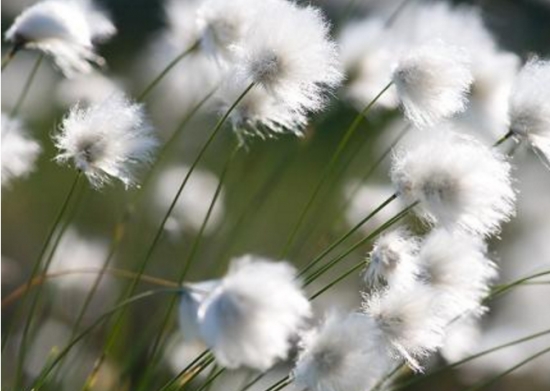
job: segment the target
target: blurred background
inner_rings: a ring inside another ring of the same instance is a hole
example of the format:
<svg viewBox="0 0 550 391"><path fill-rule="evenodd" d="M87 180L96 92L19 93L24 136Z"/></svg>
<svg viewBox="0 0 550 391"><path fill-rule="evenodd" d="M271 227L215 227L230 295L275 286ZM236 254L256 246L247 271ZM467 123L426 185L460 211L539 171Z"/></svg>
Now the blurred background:
<svg viewBox="0 0 550 391"><path fill-rule="evenodd" d="M106 59L109 67L100 75L65 81L47 59L42 63L20 112L21 120L44 149L31 176L2 189L2 292L3 298L26 281L48 231L74 177L74 169L53 162L56 152L50 137L69 106L76 101L97 101L116 88L135 96L171 58L162 38L169 19L160 0L97 0L111 15L119 33L99 50ZM187 280L214 279L224 274L230 258L247 253L277 258L289 234L344 132L357 114L353 105L335 96L327 110L313 118L303 139L253 140L232 162L218 203L204 233ZM304 265L393 192L388 177L389 159L385 159L375 170L370 170L404 126L397 112L376 111L365 121L341 159L335 175L315 203L288 256L295 265ZM519 197L517 218L506 225L500 239L491 243L491 250L501 269L501 282L511 281L550 266L550 174L530 152L521 151L513 157ZM195 114L157 168L159 173L144 189L112 266L134 271L155 232L183 174L191 164L217 118L212 108ZM219 174L236 141L229 128L215 140L182 197L145 273L174 282L189 254L216 187ZM53 259L51 271L102 266L115 227L138 192L116 184L97 191L83 185L81 200L71 213L71 222ZM550 56L550 0L455 1L480 7L484 22L502 48L525 59L534 54L544 57ZM30 353L24 369L29 379L37 375L54 348L63 347L70 335L72 322L93 282L93 275L75 274L47 281L32 335ZM134 306L126 318L116 352L103 367L95 389L134 389L130 387L149 365L148 350L168 305L166 298L160 296ZM468 330L480 334L474 350L483 350L550 327L549 285L526 285L494 301L479 330ZM161 140L166 141L190 111L198 91L209 93L209 82L181 70L175 69L176 76L165 79L148 99L145 106ZM501 372L550 343L548 336L486 356L408 389L458 390L483 378ZM63 376L57 376L50 390L72 390L79 389L101 350L108 329L103 326L77 346ZM376 12L388 16L400 6L401 0L310 0L302 3L320 5L337 27ZM181 370L203 348L182 343L175 319L151 384L158 386ZM550 386L550 355L546 355L504 378L492 390L547 390ZM2 112L12 109L38 55L27 51L19 53L2 75ZM361 280L358 273L319 298L315 305L318 316L333 305L343 309L355 309L360 303ZM103 282L84 322L90 322L111 307L130 280L110 275ZM309 288L312 293L364 257L370 248L364 245L338 267ZM2 5L2 33L10 26L16 16L34 0L3 0ZM2 386L11 385L17 341L15 336L8 344L2 358ZM212 389L230 389L251 374L243 371L214 385ZM2 328L11 323L18 301L2 309ZM366 234L400 208L397 204L356 237ZM255 389L260 390L289 368L283 365ZM442 365L445 359L435 356L433 366ZM140 289L150 289L156 286L142 282ZM456 344L461 345L459 329ZM20 332L16 324L13 334Z"/></svg>

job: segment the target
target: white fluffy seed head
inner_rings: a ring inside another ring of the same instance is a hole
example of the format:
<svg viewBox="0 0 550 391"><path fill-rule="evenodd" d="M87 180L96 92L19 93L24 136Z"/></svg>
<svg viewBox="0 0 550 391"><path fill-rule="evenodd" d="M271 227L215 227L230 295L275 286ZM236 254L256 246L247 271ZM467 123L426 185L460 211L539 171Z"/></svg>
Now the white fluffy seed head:
<svg viewBox="0 0 550 391"><path fill-rule="evenodd" d="M310 316L310 304L302 291L294 268L286 262L274 262L261 258L248 255L233 260L228 273L198 306L197 319L201 336L214 353L217 360L223 365L230 368L245 366L261 370L265 370L273 365L277 360L286 358L291 344L291 338L297 334L304 325L304 321Z"/></svg>
<svg viewBox="0 0 550 391"><path fill-rule="evenodd" d="M153 156L153 152L157 145L157 141L153 135L153 130L146 119L142 105L130 102L127 98L120 94L114 94L100 103L96 103L84 108L77 105L72 108L63 120L60 126L60 131L54 137L54 142L60 153L55 157L58 162L72 161L76 168L86 175L93 187L98 188L109 182L113 178L119 179L127 188L136 184L136 170L142 164L151 162Z"/></svg>
<svg viewBox="0 0 550 391"><path fill-rule="evenodd" d="M431 223L450 228L457 228L475 234L486 236L499 232L501 222L508 220L514 213L515 192L512 187L511 167L498 152L472 139L460 136L447 128L423 132L412 146L397 151L393 157L391 178L400 196L409 203L420 201L417 210L422 218Z"/></svg>
<svg viewBox="0 0 550 391"><path fill-rule="evenodd" d="M510 110L509 114L510 130L519 138L524 140L543 158L546 163L550 162L550 91L548 87L550 84L550 61L546 60L532 59L521 70L518 75L510 97Z"/></svg>
<svg viewBox="0 0 550 391"><path fill-rule="evenodd" d="M434 310L434 304L438 302L436 292L422 284L418 283L404 290L394 289L382 290L366 296L363 305L364 312L375 320L387 345L390 349L390 353L405 360L413 370L421 372L422 368L418 360L436 351L443 344L444 328L446 319Z"/></svg>
<svg viewBox="0 0 550 391"><path fill-rule="evenodd" d="M227 82L228 86L221 91L220 98L226 106L230 106L235 100L252 82L258 91L253 98L247 99L238 106L232 119L234 125L249 128L244 133L263 136L286 132L301 134L307 113L319 111L325 104L328 93L339 84L342 78L335 44L330 40L328 24L319 10L313 7L300 7L285 0L265 0L262 4L244 39L234 48L235 56L234 66Z"/></svg>
<svg viewBox="0 0 550 391"><path fill-rule="evenodd" d="M414 282L418 272L416 263L413 261L419 246L418 240L414 237L405 229L399 228L384 234L377 239L368 257L369 261L364 276L366 283L370 286L390 285L390 289L407 289Z"/></svg>
<svg viewBox="0 0 550 391"><path fill-rule="evenodd" d="M17 47L40 50L52 56L56 64L67 77L72 77L79 73L89 73L93 69L90 63L103 66L104 60L94 53L94 42L108 38L116 33L116 28L104 13L96 8L90 1L84 0L45 0L26 9L16 19L11 27L6 31L5 38Z"/></svg>
<svg viewBox="0 0 550 391"><path fill-rule="evenodd" d="M3 112L1 115L1 178L2 186L9 186L15 178L26 176L32 171L36 160L41 151L41 147L38 143L27 136L27 132L24 128L20 120L13 118Z"/></svg>
<svg viewBox="0 0 550 391"><path fill-rule="evenodd" d="M421 127L432 126L445 119L465 110L467 101L467 94L473 79L470 69L470 61L466 52L462 49L439 41L435 41L412 49L401 57L393 73L392 79L395 85L406 116L415 125Z"/></svg>
<svg viewBox="0 0 550 391"><path fill-rule="evenodd" d="M363 391L370 388L386 372L391 368L391 360L380 343L379 331L370 317L357 313L342 315L332 310L323 323L315 330L304 335L301 345L301 351L292 374L295 383L301 388L305 387L313 391Z"/></svg>
<svg viewBox="0 0 550 391"><path fill-rule="evenodd" d="M438 307L441 314L450 320L466 314L477 315L484 312L481 302L490 291L490 283L497 275L496 265L487 258L485 244L481 238L465 234L461 232L454 232L443 229L435 229L423 241L416 261L420 270L420 278L441 294Z"/></svg>

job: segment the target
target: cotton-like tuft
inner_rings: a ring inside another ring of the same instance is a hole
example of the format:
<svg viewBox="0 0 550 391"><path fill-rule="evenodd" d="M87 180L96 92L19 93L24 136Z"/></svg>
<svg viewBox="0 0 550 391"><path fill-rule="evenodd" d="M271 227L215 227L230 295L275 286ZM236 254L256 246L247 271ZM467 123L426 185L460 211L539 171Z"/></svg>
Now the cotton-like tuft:
<svg viewBox="0 0 550 391"><path fill-rule="evenodd" d="M47 0L38 3L26 9L17 17L13 24L5 33L5 38L17 48L37 49L52 56L56 64L67 77L72 77L80 73L88 73L93 70L91 64L104 65L104 59L94 53L94 42L107 39L116 33L116 29L112 23L105 14L94 6L91 1L64 0Z"/></svg>
<svg viewBox="0 0 550 391"><path fill-rule="evenodd" d="M157 141L153 135L153 130L146 119L142 105L130 102L127 98L120 94L114 94L100 103L96 103L85 108L75 105L64 118L60 126L60 130L54 137L54 142L59 151L56 160L63 163L71 160L76 168L84 173L94 188L99 188L115 178L123 182L127 188L136 185L136 171L140 165L151 162L153 156L153 152L157 145Z"/></svg>
<svg viewBox="0 0 550 391"><path fill-rule="evenodd" d="M200 336L211 349L220 364L229 368L236 368L244 366L260 370L265 370L274 365L277 360L285 359L291 346L291 338L298 334L311 312L310 304L301 289L294 268L286 262L274 262L250 255L246 255L232 261L228 274L219 281L208 284L209 290L201 299L197 295L186 298L184 309L190 319L194 307L197 311L196 320ZM196 290L192 284L188 289L192 292Z"/></svg>
<svg viewBox="0 0 550 391"><path fill-rule="evenodd" d="M470 61L468 55L463 49L438 41L414 48L404 54L399 60L392 77L407 118L415 125L421 127L432 126L445 119L465 110L467 101L467 94L473 78L470 68Z"/></svg>
<svg viewBox="0 0 550 391"><path fill-rule="evenodd" d="M512 187L511 167L497 151L468 138L459 136L449 129L444 128L425 132L417 137L416 144L399 150L393 156L391 178L399 194L408 203L420 201L417 210L422 218L431 223L448 228L460 229L473 234L488 236L499 232L501 223L508 220L514 213L515 192Z"/></svg>
<svg viewBox="0 0 550 391"><path fill-rule="evenodd" d="M447 319L434 310L434 306L437 302L437 292L422 284L418 283L404 290L394 289L386 289L366 296L363 305L364 312L374 319L392 354L405 360L414 371L421 371L422 367L418 360L425 357L434 352L443 345L444 329Z"/></svg>
<svg viewBox="0 0 550 391"><path fill-rule="evenodd" d="M377 239L368 257L369 261L364 276L366 283L370 286L379 286L385 284L389 285L391 289L405 289L414 283L418 273L417 266L414 260L419 246L418 240L411 235L407 230L400 228L384 234Z"/></svg>
<svg viewBox="0 0 550 391"><path fill-rule="evenodd" d="M304 125L304 118L308 113L320 111L326 102L328 93L339 84L342 78L336 46L330 39L328 23L320 10L313 7L301 7L285 0L265 0L262 4L244 39L234 49L235 55L234 66L228 81L228 91L221 91L220 99L229 107L238 95L253 82L262 93L257 93L255 100L264 100L253 105L248 102L243 102L244 110L237 108L233 123L242 126L250 122L261 123L268 132L279 133L284 130L288 132L300 135Z"/></svg>
<svg viewBox="0 0 550 391"><path fill-rule="evenodd" d="M1 161L2 167L1 171L2 179L2 186L9 186L14 179L28 175L33 169L36 160L41 151L40 145L35 141L27 136L27 132L24 128L20 120L11 117L4 113L1 114L1 132L2 136L1 149Z"/></svg>
<svg viewBox="0 0 550 391"><path fill-rule="evenodd" d="M379 331L370 317L357 313L352 313L342 316L333 310L317 329L304 335L300 354L292 374L295 383L301 388L306 388L313 391L363 391L370 388L387 372L391 369L392 361L380 343Z"/></svg>
<svg viewBox="0 0 550 391"><path fill-rule="evenodd" d="M458 316L481 314L484 310L481 303L490 290L489 283L497 277L496 265L487 258L485 244L481 238L458 232L453 232L442 229L435 229L423 241L416 261L420 270L420 275L424 282L434 288L440 294L438 309L451 321Z"/></svg>
<svg viewBox="0 0 550 391"><path fill-rule="evenodd" d="M518 75L510 97L510 107L509 111L510 129L516 137L527 142L537 154L541 157L548 167L550 167L550 91L548 87L550 84L550 61L546 60L533 59L524 66Z"/></svg>

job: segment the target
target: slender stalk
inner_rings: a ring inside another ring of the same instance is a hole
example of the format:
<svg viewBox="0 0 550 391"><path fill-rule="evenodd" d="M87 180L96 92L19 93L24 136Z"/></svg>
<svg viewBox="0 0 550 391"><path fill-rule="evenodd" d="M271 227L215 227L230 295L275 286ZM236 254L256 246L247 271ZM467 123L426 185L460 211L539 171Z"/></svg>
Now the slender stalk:
<svg viewBox="0 0 550 391"><path fill-rule="evenodd" d="M205 391L219 376L225 372L225 368L221 368L218 370L212 375L209 378L197 391Z"/></svg>
<svg viewBox="0 0 550 391"><path fill-rule="evenodd" d="M38 70L44 58L44 54L41 53L38 57L34 65L24 86L20 94L18 99L15 104L10 113L11 116L14 117L17 115L27 95L34 80Z"/></svg>
<svg viewBox="0 0 550 391"><path fill-rule="evenodd" d="M364 218L345 234L335 241L320 254L303 269L299 272L298 276L302 276L306 273L318 263L329 253L340 244L343 242L367 222L388 205L397 198L397 194L393 194L368 215Z"/></svg>
<svg viewBox="0 0 550 391"><path fill-rule="evenodd" d="M395 375L402 369L402 365L397 365L393 370L389 372L380 379L377 382L369 391L378 391Z"/></svg>
<svg viewBox="0 0 550 391"><path fill-rule="evenodd" d="M179 285L182 284L190 268L198 250L206 227L211 216L213 210L221 192L228 170L240 147L236 147L228 158L221 173L218 184L198 233L195 237L190 252L180 273L177 280ZM161 323L161 328L155 339L151 353L151 362L154 363L164 334L168 327L172 311L177 301L175 296L171 301ZM148 366L143 377L146 379L156 365L153 364Z"/></svg>
<svg viewBox="0 0 550 391"><path fill-rule="evenodd" d="M136 289L139 278L143 273L161 237L167 221L176 205L183 190L193 172L209 146L220 131L231 113L247 94L256 84L251 83L241 94L218 121L210 135L198 154L180 185L176 194L164 216L146 253L137 271L137 278L131 284L125 297L131 296ZM125 311L123 310L118 316L110 333L102 353L98 361L101 363L112 348L120 331Z"/></svg>
<svg viewBox="0 0 550 391"><path fill-rule="evenodd" d="M67 344L51 362L51 363L44 368L41 373L33 383L30 389L34 391L38 391L45 383L49 375L52 371L78 342L79 342L88 335L99 325L111 317L110 316L120 310L122 310L129 306L129 305L158 294L174 293L178 293L182 290L178 288L171 289L168 288L164 289L160 289L147 291L124 300L102 315L89 326Z"/></svg>
<svg viewBox="0 0 550 391"><path fill-rule="evenodd" d="M1 65L1 71L3 72L6 67L12 61L16 54L19 50L19 46L17 45L13 45L9 50L2 60Z"/></svg>
<svg viewBox="0 0 550 391"><path fill-rule="evenodd" d="M315 271L309 276L305 279L304 286L306 286L310 284L319 277L334 266L357 248L370 241L377 237L382 232L390 227L408 214L419 202L415 202L404 209L379 227L366 237L360 240L353 245L343 253L337 257L328 262L326 265Z"/></svg>
<svg viewBox="0 0 550 391"><path fill-rule="evenodd" d="M486 355L506 348L512 346L538 338L548 334L550 334L550 329L546 329L546 330L518 339L494 347L475 354L455 362L436 369L427 374L413 378L405 382L399 384L391 390L396 391L409 387L411 385L423 382L428 379L443 372L457 367L465 363Z"/></svg>
<svg viewBox="0 0 550 391"><path fill-rule="evenodd" d="M207 349L198 356L188 365L181 371L160 388L159 391L166 391L181 378L190 373L195 373L197 369L202 367L203 365L208 364L212 362L213 357L208 349Z"/></svg>
<svg viewBox="0 0 550 391"><path fill-rule="evenodd" d="M514 135L514 131L510 130L508 132L494 143L492 147L495 148L499 146Z"/></svg>
<svg viewBox="0 0 550 391"><path fill-rule="evenodd" d="M315 200L321 189L333 171L340 156L348 144L351 138L369 111L383 94L392 86L393 82L389 82L372 100L356 117L345 133L337 147L328 164L325 168L320 179L302 211L294 227L291 232L281 253L280 258L285 258L295 238Z"/></svg>
<svg viewBox="0 0 550 391"><path fill-rule="evenodd" d="M547 353L550 352L550 347L548 347L532 355L494 377L485 381L477 383L477 384L471 387L464 389L464 391L476 391L484 388L496 382L507 375L518 369L526 364Z"/></svg>
<svg viewBox="0 0 550 391"><path fill-rule="evenodd" d="M34 264L28 284L36 277L40 268L42 259L46 253L60 223L76 192L81 177L81 173L79 170L73 181L59 211L49 231L45 241ZM22 367L24 360L28 335L32 321L32 316L39 300L39 296L37 293L33 298L30 309L25 322L19 349L19 354L16 368L15 385L15 389L19 389L19 380L22 375ZM14 326L16 315L10 324L6 332L4 342L4 349L10 331ZM23 303L20 308L23 308L26 302L27 294L23 294ZM44 266L46 270L50 263ZM25 292L28 292L29 285L26 290Z"/></svg>
<svg viewBox="0 0 550 391"><path fill-rule="evenodd" d="M280 389L279 387L288 385L289 383L290 385L291 380L289 375L287 375L266 389L265 391L275 391Z"/></svg>
<svg viewBox="0 0 550 391"><path fill-rule="evenodd" d="M43 284L47 281L76 274L97 274L101 272L102 268L81 268L79 269L71 269L50 273L44 274L37 276L29 282L26 282L15 289L6 297L3 298L1 304L2 308L8 307L21 298L22 295L26 293L26 291ZM141 277L141 281L165 287L177 288L175 287L181 286L175 282L161 278L156 277L143 274ZM137 274L128 270L117 268L108 268L105 272L116 277L121 277L131 279L136 278Z"/></svg>
<svg viewBox="0 0 550 391"><path fill-rule="evenodd" d="M249 382L244 385L239 391L246 391L256 384L264 377L266 373L264 372L258 375L253 379Z"/></svg>
<svg viewBox="0 0 550 391"><path fill-rule="evenodd" d="M198 41L178 55L150 82L138 96L137 101L143 101L146 97L159 82L184 58L191 53L197 49L200 43L199 41Z"/></svg>

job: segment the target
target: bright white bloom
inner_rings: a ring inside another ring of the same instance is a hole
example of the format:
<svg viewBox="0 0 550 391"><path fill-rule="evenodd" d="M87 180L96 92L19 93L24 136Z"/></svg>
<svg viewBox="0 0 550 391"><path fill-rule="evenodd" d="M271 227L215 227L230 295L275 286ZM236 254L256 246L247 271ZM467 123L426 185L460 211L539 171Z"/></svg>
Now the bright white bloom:
<svg viewBox="0 0 550 391"><path fill-rule="evenodd" d="M465 234L461 232L451 232L444 229L436 229L427 236L422 244L416 261L421 271L421 279L435 289L440 295L440 311L450 320L462 315L471 314L481 314L484 310L480 303L489 292L489 284L497 275L496 265L486 257L486 246L481 238Z"/></svg>
<svg viewBox="0 0 550 391"><path fill-rule="evenodd" d="M2 112L1 119L1 165L2 163L1 176L2 186L8 186L14 178L27 176L33 170L35 162L41 150L40 145L35 141L29 138L26 131L18 119L11 118L6 114Z"/></svg>
<svg viewBox="0 0 550 391"><path fill-rule="evenodd" d="M114 178L118 178L127 188L136 184L135 171L140 164L150 162L157 142L152 133L152 128L146 120L142 105L130 102L127 98L119 94L114 94L102 102L83 108L78 105L74 106L63 120L60 126L60 132L53 137L56 145L60 152L55 159L60 162L72 160L76 168L83 172L94 187L99 188Z"/></svg>
<svg viewBox="0 0 550 391"><path fill-rule="evenodd" d="M104 65L104 60L94 52L94 41L110 38L117 31L110 20L89 1L65 0L45 0L30 7L20 14L5 34L6 39L14 44L16 49L21 48L37 49L51 55L57 65L68 78L80 73L88 73L93 69L90 63Z"/></svg>
<svg viewBox="0 0 550 391"><path fill-rule="evenodd" d="M476 316L466 316L458 319L447 326L444 344L440 351L441 354L446 361L452 363L465 358L471 355L475 352L481 336L481 330Z"/></svg>
<svg viewBox="0 0 550 391"><path fill-rule="evenodd" d="M271 367L277 360L286 358L291 344L290 338L299 332L305 321L310 315L310 304L299 286L295 269L286 262L272 262L268 260L248 255L232 261L228 274L222 279L216 282L209 282L198 287L191 285L186 289L191 290L191 299L184 302L186 316L192 321L193 308L197 308L196 321L201 337L212 350L220 364L230 368L245 366L261 370Z"/></svg>
<svg viewBox="0 0 550 391"><path fill-rule="evenodd" d="M203 223L219 183L219 179L212 173L208 171L197 169L189 179L184 190L181 194L173 211L171 219L167 225L168 230L172 228L177 232L185 230L199 231ZM165 210L172 201L176 193L180 183L190 169L186 166L175 166L163 171L158 178L154 195L155 202L158 207L155 212L158 212L158 209ZM215 228L221 223L224 213L224 193L222 188L210 215L209 220L205 228L205 234L212 233Z"/></svg>
<svg viewBox="0 0 550 391"><path fill-rule="evenodd" d="M514 212L515 193L511 185L510 166L498 152L471 139L460 136L448 129L438 129L431 131L425 131L423 137L419 137L417 144L406 149L400 149L393 157L391 178L399 193L408 203L419 201L419 213L426 221L448 227L454 227L476 234L487 236L499 231L500 223L507 220Z"/></svg>
<svg viewBox="0 0 550 391"><path fill-rule="evenodd" d="M419 245L418 240L414 237L406 229L397 229L381 235L375 243L372 250L369 254L369 262L364 276L366 283L370 286L378 286L382 284L388 284L391 289L405 289L414 283L418 273L417 266L414 260Z"/></svg>
<svg viewBox="0 0 550 391"><path fill-rule="evenodd" d="M459 48L438 41L433 43L414 48L401 57L393 73L393 80L406 115L408 119L416 125L421 127L433 125L440 121L466 109L467 93L473 80L470 68L469 58L465 51Z"/></svg>
<svg viewBox="0 0 550 391"><path fill-rule="evenodd" d="M193 341L200 340L201 337L198 316L199 307L219 284L219 280L212 280L198 283L186 284L184 290L182 290L179 309L179 323L182 330L184 339L187 341Z"/></svg>
<svg viewBox="0 0 550 391"><path fill-rule="evenodd" d="M257 122L276 133L283 129L294 134L301 135L305 116L310 112L319 111L325 104L328 92L340 83L342 77L339 67L336 45L330 40L328 23L319 9L311 7L301 7L284 0L267 0L262 2L261 7L243 40L235 48L235 66L227 83L229 91L221 93L220 97L226 106L230 106L244 89L252 83L256 83L255 89L260 90L254 98L265 102L253 104L244 101L245 110L236 109L235 116L239 119L233 123L241 124L252 121ZM280 125L274 129L270 129L273 123ZM245 114L246 121L241 120Z"/></svg>
<svg viewBox="0 0 550 391"><path fill-rule="evenodd" d="M380 332L370 317L357 313L352 313L342 316L335 312L331 312L319 328L305 335L302 344L302 350L292 374L294 378L294 382L301 388L307 387L310 391L364 391L371 387L387 372L391 369L392 361L381 344Z"/></svg>
<svg viewBox="0 0 550 391"><path fill-rule="evenodd" d="M516 137L526 141L550 168L550 93L548 87L550 84L550 61L546 61L535 59L530 61L523 67L518 76L511 94L510 101L510 129Z"/></svg>
<svg viewBox="0 0 550 391"><path fill-rule="evenodd" d="M446 319L433 309L437 301L437 295L435 291L419 283L418 283L408 289L403 290L395 289L388 289L366 296L363 306L364 312L373 318L382 332L382 336L397 356L401 357L416 371L421 371L421 367L418 360L437 350L443 344L444 328Z"/></svg>

